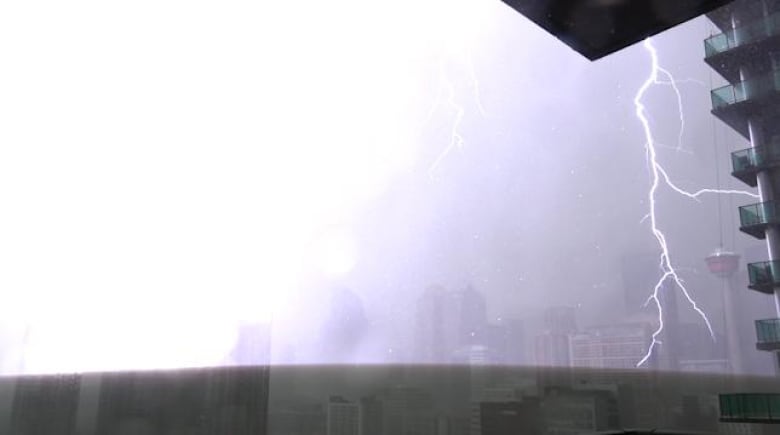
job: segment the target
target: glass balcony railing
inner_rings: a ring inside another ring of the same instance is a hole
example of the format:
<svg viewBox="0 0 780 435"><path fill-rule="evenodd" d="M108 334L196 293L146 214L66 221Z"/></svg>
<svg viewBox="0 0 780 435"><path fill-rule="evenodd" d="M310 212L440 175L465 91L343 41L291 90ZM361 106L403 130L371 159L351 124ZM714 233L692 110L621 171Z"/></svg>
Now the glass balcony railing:
<svg viewBox="0 0 780 435"><path fill-rule="evenodd" d="M775 422L780 421L780 394L748 393L750 394L723 394L719 396L720 408L720 420L735 421Z"/></svg>
<svg viewBox="0 0 780 435"><path fill-rule="evenodd" d="M758 97L766 95L772 92L780 91L780 71L774 71L769 74L718 88L711 91L712 107L716 109Z"/></svg>
<svg viewBox="0 0 780 435"><path fill-rule="evenodd" d="M763 319L763 320L755 320L756 334L758 344L780 344L780 319Z"/></svg>
<svg viewBox="0 0 780 435"><path fill-rule="evenodd" d="M774 201L769 201L767 202L754 204L743 206L739 208L740 220L741 227L747 227L772 223L776 223L780 222L780 204Z"/></svg>
<svg viewBox="0 0 780 435"><path fill-rule="evenodd" d="M727 51L742 45L750 43L768 37L780 34L780 13L776 13L761 18L746 25L712 36L704 41L705 49L705 54L707 57Z"/></svg>
<svg viewBox="0 0 780 435"><path fill-rule="evenodd" d="M780 143L773 143L769 146L755 147L733 152L731 156L733 172L739 172L748 171L767 166L772 163L780 163Z"/></svg>
<svg viewBox="0 0 780 435"><path fill-rule="evenodd" d="M752 263L748 265L749 282L751 287L755 287L772 286L776 284L780 284L780 261L768 261L766 262Z"/></svg>

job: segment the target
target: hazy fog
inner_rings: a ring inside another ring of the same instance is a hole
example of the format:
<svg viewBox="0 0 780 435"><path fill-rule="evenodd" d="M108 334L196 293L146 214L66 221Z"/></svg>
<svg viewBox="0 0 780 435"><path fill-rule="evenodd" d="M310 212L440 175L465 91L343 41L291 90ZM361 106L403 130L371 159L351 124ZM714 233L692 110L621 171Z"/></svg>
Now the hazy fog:
<svg viewBox="0 0 780 435"><path fill-rule="evenodd" d="M623 321L636 307L626 307L621 261L625 255L661 254L647 222L649 177L642 129L635 115L634 96L649 72L650 57L640 44L592 64L498 1L459 1L447 11L433 0L424 7L408 2L382 7L345 0L332 7L252 7L236 0L216 9L203 4L142 4L123 11L87 3L39 12L35 6L0 6L0 202L1 370L46 372L223 364L241 324L273 320L274 359L297 363L412 360L414 311L419 297L433 283L455 291L470 285L485 296L489 319L518 318L525 322L526 363L534 363L531 342L540 329L542 310L553 305L576 306L580 326ZM730 152L750 145L710 115L709 91L722 81L702 60L710 23L698 18L653 39L662 65L679 79L685 120L682 136L676 96L670 85L653 86L645 101L658 144L659 160L680 187L750 189L730 176ZM698 203L661 186L658 196L658 218L681 276L718 331L722 328L721 280L710 276L702 259L720 246L756 261L763 259L762 243L738 232L737 206L756 201L746 196L705 196ZM335 354L322 342L328 325L344 317L328 307L333 289L349 289L358 297L360 330L349 330L348 349ZM753 319L775 316L771 299L746 289L737 292L756 313L740 318L750 331ZM678 308L683 321L702 321L681 301ZM756 337L744 335L748 349Z"/></svg>

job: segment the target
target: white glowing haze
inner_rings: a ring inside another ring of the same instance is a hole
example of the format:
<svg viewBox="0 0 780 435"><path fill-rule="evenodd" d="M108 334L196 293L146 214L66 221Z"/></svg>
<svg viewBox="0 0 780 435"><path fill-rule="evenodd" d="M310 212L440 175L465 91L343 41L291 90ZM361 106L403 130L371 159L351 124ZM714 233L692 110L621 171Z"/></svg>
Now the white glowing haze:
<svg viewBox="0 0 780 435"><path fill-rule="evenodd" d="M381 193L395 175L416 165L423 146L419 134L430 103L417 96L424 82L420 74L436 56L451 54L469 35L468 29L484 18L477 0L442 4L442 0L388 2L249 2L159 1L4 2L0 9L0 96L0 208L0 326L6 346L0 360L0 373L159 368L219 364L225 359L240 322L267 321L284 310L285 297L307 272L301 259L313 249L325 274L342 274L359 264L360 246L349 231L350 215L367 200ZM425 144L435 150L447 144Z"/></svg>

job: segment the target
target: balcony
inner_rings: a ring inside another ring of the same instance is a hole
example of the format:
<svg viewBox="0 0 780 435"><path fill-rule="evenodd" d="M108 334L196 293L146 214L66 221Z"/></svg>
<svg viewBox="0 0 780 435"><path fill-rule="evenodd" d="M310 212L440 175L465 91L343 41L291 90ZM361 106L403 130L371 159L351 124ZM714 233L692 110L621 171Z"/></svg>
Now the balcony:
<svg viewBox="0 0 780 435"><path fill-rule="evenodd" d="M772 71L771 73L751 79L724 86L711 91L711 95L713 110L720 109L731 105L761 98L770 95L775 92L780 91L780 71Z"/></svg>
<svg viewBox="0 0 780 435"><path fill-rule="evenodd" d="M752 187L757 187L756 173L771 168L780 167L780 143L773 143L772 145L745 149L738 151L732 153L732 175Z"/></svg>
<svg viewBox="0 0 780 435"><path fill-rule="evenodd" d="M720 422L726 422L769 423L780 423L780 394L751 393L741 394L723 394L719 395L720 409Z"/></svg>
<svg viewBox="0 0 780 435"><path fill-rule="evenodd" d="M769 202L760 203L739 207L740 221L740 231L750 235L759 239L764 239L765 235L764 231L768 226L780 224L780 205L774 201L767 201Z"/></svg>
<svg viewBox="0 0 780 435"><path fill-rule="evenodd" d="M720 87L711 91L712 113L745 137L749 137L747 126L747 121L750 117L768 112L780 102L780 70L774 70L769 73L754 78Z"/></svg>
<svg viewBox="0 0 780 435"><path fill-rule="evenodd" d="M757 341L756 346L757 350L772 351L780 350L780 319L764 319L755 321L756 333Z"/></svg>
<svg viewBox="0 0 780 435"><path fill-rule="evenodd" d="M759 16L747 24L733 29L729 29L720 34L714 35L704 41L705 55L705 61L715 70L730 81L737 80L739 75L739 65L744 64L746 60L766 51L766 46L774 44L776 40L780 40L780 11L767 16Z"/></svg>
<svg viewBox="0 0 780 435"><path fill-rule="evenodd" d="M708 57L716 55L750 43L755 42L768 37L780 35L780 13L775 13L768 16L760 18L746 25L738 27L710 37L704 41L705 49L705 55Z"/></svg>
<svg viewBox="0 0 780 435"><path fill-rule="evenodd" d="M768 261L748 264L749 288L766 294L773 294L775 286L780 287L780 261Z"/></svg>

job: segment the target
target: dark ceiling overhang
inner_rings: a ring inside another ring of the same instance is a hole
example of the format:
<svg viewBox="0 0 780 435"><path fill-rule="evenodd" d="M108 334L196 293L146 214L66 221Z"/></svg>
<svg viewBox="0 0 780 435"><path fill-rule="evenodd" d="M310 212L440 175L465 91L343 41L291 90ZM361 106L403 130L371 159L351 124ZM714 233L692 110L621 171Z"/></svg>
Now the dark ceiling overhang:
<svg viewBox="0 0 780 435"><path fill-rule="evenodd" d="M555 36L576 51L591 60L596 60L663 31L731 2L733 0L502 0L507 4Z"/></svg>

